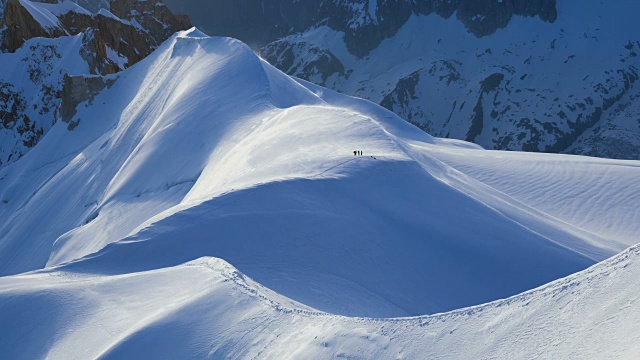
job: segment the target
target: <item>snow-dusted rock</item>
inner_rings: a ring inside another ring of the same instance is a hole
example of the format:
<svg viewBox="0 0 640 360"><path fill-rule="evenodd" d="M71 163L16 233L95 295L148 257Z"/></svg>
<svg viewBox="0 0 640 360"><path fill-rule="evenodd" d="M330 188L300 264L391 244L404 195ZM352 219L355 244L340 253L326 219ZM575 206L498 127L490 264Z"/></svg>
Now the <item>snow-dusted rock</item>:
<svg viewBox="0 0 640 360"><path fill-rule="evenodd" d="M0 167L17 160L33 147L50 128L56 120L55 114L64 97L71 98L72 94L64 94L64 76L69 75L105 75L115 73L133 65L148 55L161 43L176 31L190 28L188 19L173 15L161 2L154 5L145 1L134 9L125 0L114 0L112 5L121 17L116 16L107 10L92 13L70 1L37 2L28 0L8 0L2 3L2 11L0 61ZM121 8L128 5L132 11L125 13Z"/></svg>

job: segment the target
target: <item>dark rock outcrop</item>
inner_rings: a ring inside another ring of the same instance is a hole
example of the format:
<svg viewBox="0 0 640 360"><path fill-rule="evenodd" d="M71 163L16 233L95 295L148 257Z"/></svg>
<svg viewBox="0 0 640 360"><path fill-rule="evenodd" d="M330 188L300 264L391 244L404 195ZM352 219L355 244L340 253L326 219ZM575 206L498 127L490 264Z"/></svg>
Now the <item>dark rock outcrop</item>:
<svg viewBox="0 0 640 360"><path fill-rule="evenodd" d="M474 142L484 129L484 118L485 110L483 104L486 95L496 91L504 79L504 74L496 73L489 76L481 82L480 89L480 94L474 110L474 115L472 119L470 127L465 140L470 142Z"/></svg>
<svg viewBox="0 0 640 360"><path fill-rule="evenodd" d="M8 83L0 82L0 130L9 131L13 131L14 135L13 140L17 143L7 149L8 153L0 158L0 166L16 160L23 155L21 151L21 147L33 147L40 139L43 136L44 132L25 112L28 102L23 93L12 85Z"/></svg>
<svg viewBox="0 0 640 360"><path fill-rule="evenodd" d="M110 7L112 13L119 18L130 22L134 21L139 24L144 30L153 40L155 47L163 42L177 31L188 29L192 27L190 20L186 15L176 15L170 11L164 3L157 1L123 0L111 0Z"/></svg>
<svg viewBox="0 0 640 360"><path fill-rule="evenodd" d="M239 39L253 47L258 48L281 37L297 32L303 31L322 20L324 16L321 12L322 0L306 0L302 1L280 0L272 0L266 1L258 0L211 1L193 0L165 0L166 4L175 12L187 14L200 29L210 35L230 36Z"/></svg>
<svg viewBox="0 0 640 360"><path fill-rule="evenodd" d="M343 77L349 77L344 65L332 52L307 43L299 43L293 48L287 42L275 42L270 44L262 50L262 54L267 61L285 72L292 74L296 74L300 77L314 82L322 86L326 86L326 82L330 76L336 74ZM297 62L295 53L303 53L307 54L307 60L302 66Z"/></svg>
<svg viewBox="0 0 640 360"><path fill-rule="evenodd" d="M51 28L47 29L43 25L36 21L29 11L21 4L19 0L6 0L3 19L6 28L2 35L2 49L11 52L13 52L22 46L26 40L36 37L56 37L66 35L65 31L61 28Z"/></svg>
<svg viewBox="0 0 640 360"><path fill-rule="evenodd" d="M75 76L65 75L63 83L63 88L61 98L61 104L56 115L57 118L65 123L69 123L68 128L71 132L79 123L79 120L73 119L77 111L77 106L83 102L90 101L106 87L109 87L116 81L112 79L106 80L101 76L91 76L77 75Z"/></svg>
<svg viewBox="0 0 640 360"><path fill-rule="evenodd" d="M117 16L105 10L93 14L81 8L74 9L65 4L66 12L54 11L43 26L32 14L34 7L45 12L57 5L58 0L38 0L48 4L28 3L23 0L0 0L0 48L6 61L18 64L15 71L26 73L13 76L6 74L0 77L0 166L16 161L35 145L59 118L66 123L69 130L73 130L80 122L74 116L77 105L84 101L89 101L107 85L100 76L115 73L133 65L146 57L159 45L177 31L189 29L191 25L188 18L172 14L162 2L156 1L111 0L110 4ZM67 76L66 71L77 71L65 65L69 44L77 44L71 37L59 42L38 39L58 37L81 34L82 46L73 45L78 52L71 56L73 64L83 59L93 76ZM105 9L103 0L89 2Z"/></svg>
<svg viewBox="0 0 640 360"><path fill-rule="evenodd" d="M506 27L511 19L515 15L533 17L538 17L544 21L550 22L554 22L557 17L556 0L506 0L502 1L488 0L460 0L456 12L457 18L474 34L479 37L493 34L498 29Z"/></svg>
<svg viewBox="0 0 640 360"><path fill-rule="evenodd" d="M72 0L80 6L89 11L93 13L97 13L100 9L107 9L107 11L110 7L110 0Z"/></svg>
<svg viewBox="0 0 640 360"><path fill-rule="evenodd" d="M191 24L187 16L174 15L162 2L131 0L111 0L110 4L113 14L105 11L92 15L87 12L69 11L58 16L59 26L54 28L46 28L36 20L18 0L7 0L4 12L4 21L7 26L2 35L2 50L13 52L22 46L26 40L36 37L44 37L53 38L66 35L74 35L84 32L89 35L85 37L86 54L92 73L104 75L117 72L136 63L147 56L160 44L177 31L189 29ZM117 62L109 56L109 50L118 57L122 57L124 61ZM51 3L57 3L57 0L47 0Z"/></svg>

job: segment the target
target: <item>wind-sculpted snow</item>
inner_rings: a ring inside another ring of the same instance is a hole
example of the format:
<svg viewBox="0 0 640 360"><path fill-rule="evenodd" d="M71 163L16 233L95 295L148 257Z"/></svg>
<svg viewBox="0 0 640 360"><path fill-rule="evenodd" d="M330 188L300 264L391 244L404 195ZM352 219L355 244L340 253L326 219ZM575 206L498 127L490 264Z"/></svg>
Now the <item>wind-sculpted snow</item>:
<svg viewBox="0 0 640 360"><path fill-rule="evenodd" d="M180 266L123 275L88 275L61 268L0 279L0 347L9 359L26 359L46 357L57 359L114 358L262 358L266 359L395 358L465 359L562 358L634 358L640 351L640 335L636 326L640 318L637 278L640 274L640 251L634 247L598 265L540 288L500 301L437 315L394 319L349 318L320 312L290 300L260 285L225 262L214 258L201 258Z"/></svg>
<svg viewBox="0 0 640 360"><path fill-rule="evenodd" d="M561 158L547 154L530 154L470 149L460 149L452 152L442 148L431 147L437 154L437 158L470 176L512 197L559 219L565 222L576 225L594 234L608 239L620 249L637 244L639 239L640 225L637 221L640 211L640 194L636 190L640 184L640 164L636 161L620 161L613 164L607 160L578 156Z"/></svg>
<svg viewBox="0 0 640 360"><path fill-rule="evenodd" d="M525 300L514 300L478 308L487 310L465 310L441 316L389 321L345 318L336 315L380 317L412 316L440 312L506 298L585 269L625 249L633 233L614 229L640 221L637 210L619 219L622 209L634 208L638 163L600 159L589 177L580 176L584 170L578 158L564 155L541 157L513 154L511 187L481 172L504 164L473 144L435 139L375 104L343 95L289 77L267 64L236 39L210 38L194 29L175 35L150 56L112 79L116 81L92 99L77 106L73 130L58 122L24 158L0 170L0 284L0 347L13 358L123 357L325 357L361 354L365 357L414 357L426 348L435 356L458 340L467 345L454 349L462 354L482 354L495 338L495 349L506 351L526 319ZM524 295L515 298L539 301L540 326L560 320L548 316L553 301L545 295ZM591 207L586 214L570 216L571 210L553 206L555 194L571 196L569 208ZM570 181L575 189L603 188L583 195L577 190L546 193L546 187ZM474 166L455 157L488 154ZM532 179L536 164L545 170L542 180ZM535 332L521 335L534 345L541 337ZM606 196L614 189L624 189L629 196ZM487 342L470 336L478 333L488 336L497 331ZM568 303L575 301L568 292L557 290ZM539 194L528 198L518 184ZM545 294L559 287L552 286L531 294ZM23 342L30 345L27 351L12 347ZM581 273L563 282L580 282ZM524 315L509 320L510 310Z"/></svg>

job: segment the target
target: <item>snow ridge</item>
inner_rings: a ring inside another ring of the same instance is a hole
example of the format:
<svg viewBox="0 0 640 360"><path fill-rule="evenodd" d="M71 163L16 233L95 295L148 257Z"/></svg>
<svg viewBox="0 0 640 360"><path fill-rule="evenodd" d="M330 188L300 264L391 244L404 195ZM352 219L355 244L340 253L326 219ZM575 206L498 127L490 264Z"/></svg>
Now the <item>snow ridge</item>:
<svg viewBox="0 0 640 360"><path fill-rule="evenodd" d="M414 358L420 354L477 358L488 354L529 356L540 350L561 356L592 354L598 343L584 340L597 330L587 322L603 320L602 329L616 335L611 354L632 355L637 333L622 330L634 323L632 288L626 282L638 273L637 247L595 266L628 247L633 240L630 232L614 230L640 223L638 210L619 218L620 211L634 208L640 182L640 163L632 161L598 160L583 157L485 151L471 144L432 137L380 106L288 77L258 57L247 45L230 38L209 38L194 28L174 35L147 58L119 74L113 85L77 107L74 130L59 122L20 160L0 170L0 317L0 347L14 358L146 357L323 358L349 356ZM546 346L562 329L563 313L578 327L565 344ZM611 309L627 303L623 317L609 319L606 308L587 312L613 293ZM568 207L595 209L578 217L556 205L563 196L571 199ZM626 189L627 197L612 197L610 191ZM526 198L523 187L533 189L539 196ZM594 188L586 196L571 190ZM583 177L586 168L593 170L592 177ZM421 317L383 320L370 318Z"/></svg>

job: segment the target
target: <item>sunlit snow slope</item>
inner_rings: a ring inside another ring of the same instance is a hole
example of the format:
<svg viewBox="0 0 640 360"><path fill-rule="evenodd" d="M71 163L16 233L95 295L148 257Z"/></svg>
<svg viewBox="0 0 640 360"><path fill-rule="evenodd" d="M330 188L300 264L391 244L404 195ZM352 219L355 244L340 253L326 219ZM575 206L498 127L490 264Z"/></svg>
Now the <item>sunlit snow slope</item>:
<svg viewBox="0 0 640 360"><path fill-rule="evenodd" d="M297 355L280 343L300 344L301 356L335 356L368 350L374 356L399 335L387 334L404 321L353 320L322 314L318 310L340 315L379 317L418 315L446 311L508 297L582 270L625 249L632 241L631 231L614 230L637 224L638 162L601 160L589 177L580 175L593 159L554 155L548 157L486 152L470 144L433 138L375 104L341 95L286 76L257 57L246 45L228 38L210 38L193 30L175 35L149 57L120 74L114 85L78 109L74 131L59 122L26 157L0 171L0 276L0 315L0 349L9 348L13 357L85 357L156 352L163 357L251 355L281 357L276 353L260 353L263 349ZM445 329L432 333L420 327L424 320L405 321L417 348L429 346ZM460 336L466 336L484 321L471 316ZM351 339L340 352L332 348L343 331ZM553 211L555 196L566 196L567 208ZM411 355L397 346L385 348L401 357ZM627 189L628 196L607 196L613 189ZM571 216L570 210L589 207L587 214ZM15 348L20 341L30 344L28 351ZM496 175L483 174L482 169L497 168ZM568 188L590 189L585 196ZM445 330L455 335L458 322ZM7 276L44 268L36 273ZM364 150L364 156L354 156L354 150ZM538 196L527 196L527 188Z"/></svg>
<svg viewBox="0 0 640 360"><path fill-rule="evenodd" d="M599 359L604 358L635 359L640 351L640 333L637 328L640 317L639 288L637 279L640 274L640 249L634 247L589 269L545 286L508 299L438 315L393 319L350 318L319 312L287 299L256 283L222 260L206 257L175 267L117 276L85 275L60 269L5 278L0 283L0 347L8 359L30 359L48 356L55 359L118 358L142 358L165 359L187 358L332 359L339 358L374 359Z"/></svg>

